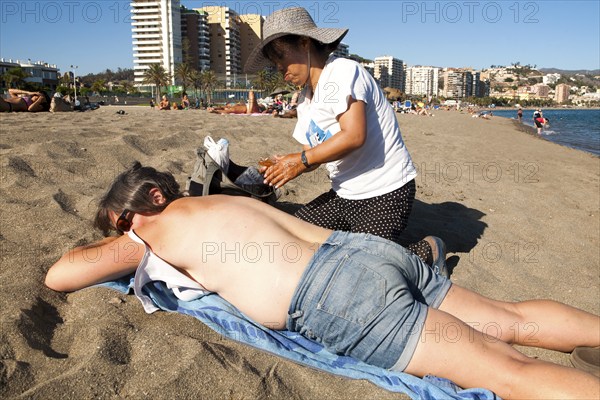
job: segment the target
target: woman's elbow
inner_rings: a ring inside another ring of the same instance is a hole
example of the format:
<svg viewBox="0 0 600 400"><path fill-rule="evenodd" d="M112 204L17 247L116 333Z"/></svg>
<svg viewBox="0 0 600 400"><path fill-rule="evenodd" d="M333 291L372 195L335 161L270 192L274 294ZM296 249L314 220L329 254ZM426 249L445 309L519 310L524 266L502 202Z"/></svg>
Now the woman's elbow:
<svg viewBox="0 0 600 400"><path fill-rule="evenodd" d="M61 265L64 259L64 256L54 264L50 268L47 273L45 278L44 283L47 287L53 290L61 292L73 291L74 290L71 283L71 279L68 279L69 274L64 269L64 265Z"/></svg>
<svg viewBox="0 0 600 400"><path fill-rule="evenodd" d="M366 140L366 133L365 135L357 134L358 135L353 135L352 139L350 140L348 144L352 151L356 150L360 148L365 144Z"/></svg>
<svg viewBox="0 0 600 400"><path fill-rule="evenodd" d="M45 279L44 284L49 288L56 291L66 291L63 283L56 272L53 265L47 273Z"/></svg>

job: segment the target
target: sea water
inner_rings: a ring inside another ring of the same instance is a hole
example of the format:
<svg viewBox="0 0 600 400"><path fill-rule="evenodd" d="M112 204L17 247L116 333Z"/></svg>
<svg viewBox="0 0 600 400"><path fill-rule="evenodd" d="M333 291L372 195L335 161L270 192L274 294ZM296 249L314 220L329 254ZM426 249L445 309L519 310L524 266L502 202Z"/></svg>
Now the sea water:
<svg viewBox="0 0 600 400"><path fill-rule="evenodd" d="M547 127L543 129L542 134L543 138L553 142L600 156L600 109L550 109L546 110L542 109L544 117L548 119L549 123ZM513 119L517 119L517 109L492 109L494 116L499 116ZM523 123L533 127L533 113L536 109L523 109Z"/></svg>

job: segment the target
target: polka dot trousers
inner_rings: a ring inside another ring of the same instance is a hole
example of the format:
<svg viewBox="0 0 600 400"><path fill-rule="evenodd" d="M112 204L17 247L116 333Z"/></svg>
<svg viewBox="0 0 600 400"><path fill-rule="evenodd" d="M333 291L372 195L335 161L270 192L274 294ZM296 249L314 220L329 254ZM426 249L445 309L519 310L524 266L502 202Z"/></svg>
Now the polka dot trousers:
<svg viewBox="0 0 600 400"><path fill-rule="evenodd" d="M401 233L405 230L415 196L416 190L416 183L412 180L400 188L384 195L362 200L352 200L341 198L332 190L321 195L296 212L296 217L319 226L335 230L363 233L369 233L395 242L400 244ZM417 255L426 263L431 265L433 260L431 247L427 241L422 241L404 246Z"/></svg>

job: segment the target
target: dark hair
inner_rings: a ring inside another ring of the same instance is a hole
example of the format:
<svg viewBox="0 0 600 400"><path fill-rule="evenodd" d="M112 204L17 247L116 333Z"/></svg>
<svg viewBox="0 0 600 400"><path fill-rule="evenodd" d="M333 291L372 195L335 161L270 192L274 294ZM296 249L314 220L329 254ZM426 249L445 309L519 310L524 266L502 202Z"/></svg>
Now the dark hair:
<svg viewBox="0 0 600 400"><path fill-rule="evenodd" d="M51 103L51 99L47 92L45 91L40 91L45 100L45 102L41 104L43 108L43 111L49 111L50 109Z"/></svg>
<svg viewBox="0 0 600 400"><path fill-rule="evenodd" d="M183 197L179 185L172 174L168 172L159 172L155 168L142 166L140 162L136 161L131 167L116 177L108 192L99 201L98 210L94 222L94 226L102 231L106 237L115 229L110 218L109 211L119 213L126 209L135 213L147 213L151 214L160 213L174 200ZM166 200L164 204L155 204L149 190L154 188L158 188Z"/></svg>
<svg viewBox="0 0 600 400"><path fill-rule="evenodd" d="M264 46L262 50L264 56L272 62L275 60L280 59L289 51L297 49L300 45L300 41L304 36L290 34L282 36L271 41ZM335 43L326 44L309 37L309 38L319 54L328 55L336 49L340 41L333 42Z"/></svg>

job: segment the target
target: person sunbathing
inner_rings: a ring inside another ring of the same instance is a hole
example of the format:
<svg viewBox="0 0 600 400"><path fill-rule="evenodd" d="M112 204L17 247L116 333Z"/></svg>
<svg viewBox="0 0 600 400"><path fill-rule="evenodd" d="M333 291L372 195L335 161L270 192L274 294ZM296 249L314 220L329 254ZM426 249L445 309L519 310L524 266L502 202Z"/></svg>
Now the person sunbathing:
<svg viewBox="0 0 600 400"><path fill-rule="evenodd" d="M459 286L432 271L421 259L396 243L368 234L333 231L310 224L259 201L244 197L216 195L201 197L183 197L173 175L137 163L117 177L100 202L95 223L106 235L115 230L120 234L68 252L49 269L44 283L50 288L59 291L72 291L152 268L154 273L168 274L171 288L196 290L200 293L216 293L253 320L271 329L289 329L324 345L329 351L354 357L372 365L420 376L430 374L450 379L462 387L485 387L504 398L599 398L599 379L586 372L525 356L510 345L515 344L571 352L578 346L600 346L600 317L551 300L536 300L513 303L491 300ZM491 326L483 333L476 329Z"/></svg>
<svg viewBox="0 0 600 400"><path fill-rule="evenodd" d="M10 97L6 99L0 97L0 112L36 112L49 111L51 100L47 93L43 91L39 92L33 92L16 89L9 89L9 93Z"/></svg>
<svg viewBox="0 0 600 400"><path fill-rule="evenodd" d="M171 108L171 104L167 96L165 95L163 95L161 101L159 102L158 109L161 110L170 110Z"/></svg>
<svg viewBox="0 0 600 400"><path fill-rule="evenodd" d="M250 91L248 94L248 103L240 103L231 105L227 105L220 107L210 107L206 110L212 113L223 114L254 114L262 112L258 103L255 98L254 92Z"/></svg>

